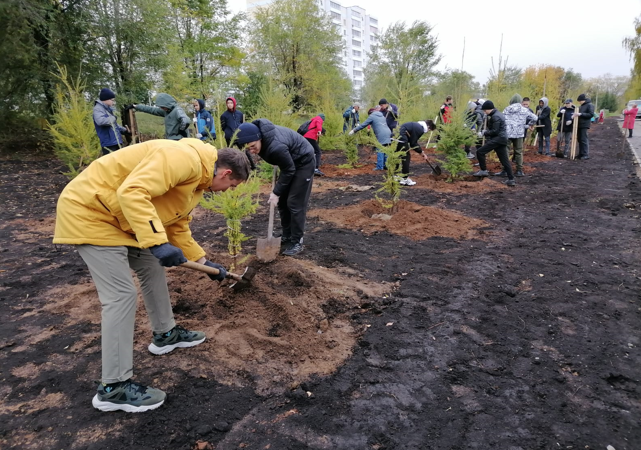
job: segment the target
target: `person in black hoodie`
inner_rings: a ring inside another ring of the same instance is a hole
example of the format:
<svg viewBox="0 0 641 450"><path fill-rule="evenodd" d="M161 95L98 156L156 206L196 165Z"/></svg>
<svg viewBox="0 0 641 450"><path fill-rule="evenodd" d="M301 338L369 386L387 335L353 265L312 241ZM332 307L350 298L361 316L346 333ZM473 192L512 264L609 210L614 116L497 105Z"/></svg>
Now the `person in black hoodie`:
<svg viewBox="0 0 641 450"><path fill-rule="evenodd" d="M552 156L550 153L550 138L552 130L550 115L551 115L551 110L548 104L548 100L545 96L539 100L539 104L536 109L536 113L538 117L537 123L538 143L538 153L547 156ZM544 140L545 142L545 154L543 151Z"/></svg>
<svg viewBox="0 0 641 450"><path fill-rule="evenodd" d="M286 249L281 253L288 256L296 255L302 251L307 209L311 192L316 161L314 149L304 137L289 128L275 125L266 119L259 119L249 123L244 123L239 126L236 142L240 145L245 145L250 152L258 155L267 163L279 166L280 174L273 191L270 195L268 202L277 206L280 214L282 229L282 242L286 245Z"/></svg>
<svg viewBox="0 0 641 450"><path fill-rule="evenodd" d="M237 104L235 98L229 96L226 100L226 104L227 110L220 116L221 128L224 133L226 142L228 147L233 146L232 139L234 133L244 121L244 116L242 111L236 109Z"/></svg>
<svg viewBox="0 0 641 450"><path fill-rule="evenodd" d="M427 156L417 142L423 134L436 129L434 122L430 120L416 122L408 122L401 125L399 132L399 137L396 152L405 150L405 154L401 157L402 167L402 179L400 182L401 185L412 186L417 183L409 178L411 157L410 150L414 150L427 160Z"/></svg>
<svg viewBox="0 0 641 450"><path fill-rule="evenodd" d="M589 159L589 143L588 130L591 125L591 121L594 115L594 106L589 98L587 98L585 94L580 94L577 99L580 105L579 112L574 114L574 117L579 117L577 134L578 132L579 154L577 159L585 160Z"/></svg>
<svg viewBox="0 0 641 450"><path fill-rule="evenodd" d="M557 128L558 133L557 138L558 145L556 149L560 149L561 142L564 144L563 157L567 157L572 137L573 129L574 125L573 116L575 108L572 104L572 99L567 99L557 115L560 119ZM556 156L560 156L560 154Z"/></svg>
<svg viewBox="0 0 641 450"><path fill-rule="evenodd" d="M472 175L479 177L484 177L489 175L486 164L486 154L493 150L496 152L504 171L508 178L506 184L512 187L516 185L512 168L508 153L508 142L507 128L505 118L502 113L495 108L492 101L488 100L482 104L482 109L487 116L487 129L482 132L478 133L479 137L485 136L488 139L482 147L477 150L476 155L479 162L480 170ZM503 175L502 171L494 175Z"/></svg>

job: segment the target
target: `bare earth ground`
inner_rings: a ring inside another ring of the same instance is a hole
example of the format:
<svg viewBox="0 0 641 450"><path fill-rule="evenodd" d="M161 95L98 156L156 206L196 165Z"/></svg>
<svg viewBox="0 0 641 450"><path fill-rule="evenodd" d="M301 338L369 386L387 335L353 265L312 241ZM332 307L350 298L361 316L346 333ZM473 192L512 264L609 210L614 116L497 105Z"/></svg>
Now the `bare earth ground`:
<svg viewBox="0 0 641 450"><path fill-rule="evenodd" d="M137 379L167 390L169 396L162 408L145 414L99 413L89 404L100 372L100 307L86 268L72 247L51 245L56 197L66 182L58 162L41 153L18 161L5 153L0 164L0 324L0 448L5 449L374 449L595 449L638 450L641 446L639 247L641 192L632 158L613 120L591 130L591 160L569 161L526 153L526 174L512 190L495 179L451 184L430 174L429 166L413 158L412 177L420 184L403 190L401 212L390 219L371 214L386 214L373 199L382 174L373 171L373 154L362 152L363 166L350 172L335 167L345 162L339 153L324 154L326 178L316 178L303 255L261 266L252 288L237 294L197 273L176 267L167 271L178 322L208 332L203 345L156 358L146 351L150 336L142 303L138 312L134 360ZM223 219L205 210L196 210L193 231L213 259L227 263ZM267 207L245 224L245 232L255 237L265 236ZM246 243L247 253L255 252L255 239Z"/></svg>

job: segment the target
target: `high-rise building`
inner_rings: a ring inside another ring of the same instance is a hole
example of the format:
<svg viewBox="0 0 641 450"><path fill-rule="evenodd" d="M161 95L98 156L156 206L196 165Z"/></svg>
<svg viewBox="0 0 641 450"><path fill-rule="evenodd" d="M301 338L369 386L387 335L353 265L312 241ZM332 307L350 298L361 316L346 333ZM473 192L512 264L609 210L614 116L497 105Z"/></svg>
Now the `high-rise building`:
<svg viewBox="0 0 641 450"><path fill-rule="evenodd" d="M341 56L343 67L353 82L354 88L358 90L362 87L364 79L364 69L367 64L368 54L371 50L371 46L377 43L379 32L378 20L366 13L365 9L359 6L351 6L345 7L333 0L309 0L318 1L319 7L330 15L332 22L337 28L343 40L343 48ZM267 5L274 0L247 0L247 8L250 13L253 8Z"/></svg>

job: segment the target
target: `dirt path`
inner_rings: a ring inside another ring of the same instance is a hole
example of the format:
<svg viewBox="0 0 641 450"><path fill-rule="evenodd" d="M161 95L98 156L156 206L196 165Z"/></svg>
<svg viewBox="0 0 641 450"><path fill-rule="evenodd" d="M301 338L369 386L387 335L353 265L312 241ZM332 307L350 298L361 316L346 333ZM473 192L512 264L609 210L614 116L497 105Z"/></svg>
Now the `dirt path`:
<svg viewBox="0 0 641 450"><path fill-rule="evenodd" d="M641 446L641 354L640 243L641 188L630 151L621 152L622 138L613 119L591 131L591 160L579 162L526 156L526 174L514 189L471 183L458 193L450 189L404 188L403 200L478 221L482 226L464 239L437 236L419 241L385 229L366 234L318 217L310 217L305 251L291 273L262 275L270 290L280 282L288 295L275 297L262 322L288 316L291 333L251 320L252 296L238 300L212 292L207 299L203 279L169 274L179 320L206 325L213 335L203 346L157 359L144 353L149 338L141 320L136 336L136 371L142 379L168 389L168 402L157 411L136 415L98 413L90 406L94 380L99 377L99 308L85 266L71 247L56 248L49 243L56 196L65 182L54 161L0 162L0 304L4 310L0 324L0 449L192 449L200 440L201 448L238 449L594 449L638 450ZM312 197L312 208L319 211L356 205L373 198L373 191L344 190L344 185L375 185L381 174L362 170L360 175L328 178ZM261 354L217 350L215 334L225 323L254 327L247 342L260 342ZM212 253L225 253L223 220L202 210L193 224L197 240L208 243ZM266 208L246 224L246 233L256 236L264 234ZM427 166L413 162L416 179L432 184ZM271 358L283 360L283 374L276 376ZM341 156L326 154L327 164L341 164ZM352 290L326 293L326 289L349 285ZM324 357L315 374L314 354ZM316 270L319 275L306 282L304 274ZM314 348L316 332L323 347Z"/></svg>

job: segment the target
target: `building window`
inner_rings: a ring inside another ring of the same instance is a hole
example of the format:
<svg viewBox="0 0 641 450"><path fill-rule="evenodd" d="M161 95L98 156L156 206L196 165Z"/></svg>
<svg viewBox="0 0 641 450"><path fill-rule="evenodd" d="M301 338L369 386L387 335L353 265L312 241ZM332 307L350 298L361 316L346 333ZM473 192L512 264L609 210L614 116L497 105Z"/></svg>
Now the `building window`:
<svg viewBox="0 0 641 450"><path fill-rule="evenodd" d="M375 19L370 17L370 24L374 25L378 25L378 21Z"/></svg>
<svg viewBox="0 0 641 450"><path fill-rule="evenodd" d="M361 28L361 22L357 20L352 20L352 26L356 28Z"/></svg>
<svg viewBox="0 0 641 450"><path fill-rule="evenodd" d="M357 60L354 60L353 63L354 67L357 68L362 68L362 62Z"/></svg>
<svg viewBox="0 0 641 450"><path fill-rule="evenodd" d="M352 45L355 47L361 47L361 41L355 40L353 38L352 43Z"/></svg>
<svg viewBox="0 0 641 450"><path fill-rule="evenodd" d="M357 18L361 18L361 14L358 12L354 10L351 10L351 14L352 16Z"/></svg>
<svg viewBox="0 0 641 450"><path fill-rule="evenodd" d="M341 5L337 4L338 3L332 2L330 0L330 7L336 9L340 10L341 9Z"/></svg>
<svg viewBox="0 0 641 450"><path fill-rule="evenodd" d="M371 35L370 38L371 43L376 43L378 39L377 40L377 36L373 35Z"/></svg>
<svg viewBox="0 0 641 450"><path fill-rule="evenodd" d="M362 87L362 81L358 80L355 80L354 82L354 86L357 87Z"/></svg>
<svg viewBox="0 0 641 450"><path fill-rule="evenodd" d="M378 33L378 29L375 27L374 26L370 26L370 32L376 34Z"/></svg>
<svg viewBox="0 0 641 450"><path fill-rule="evenodd" d="M356 57L361 57L362 54L361 51L355 50L353 50L353 56Z"/></svg>
<svg viewBox="0 0 641 450"><path fill-rule="evenodd" d="M339 20L339 22L341 18L341 14L333 11L332 10L331 15L332 19Z"/></svg>
<svg viewBox="0 0 641 450"><path fill-rule="evenodd" d="M358 78L362 77L362 71L360 70L353 70L353 76L356 77L360 77Z"/></svg>
<svg viewBox="0 0 641 450"><path fill-rule="evenodd" d="M352 30L352 36L356 38L361 38L361 32L356 30Z"/></svg>

